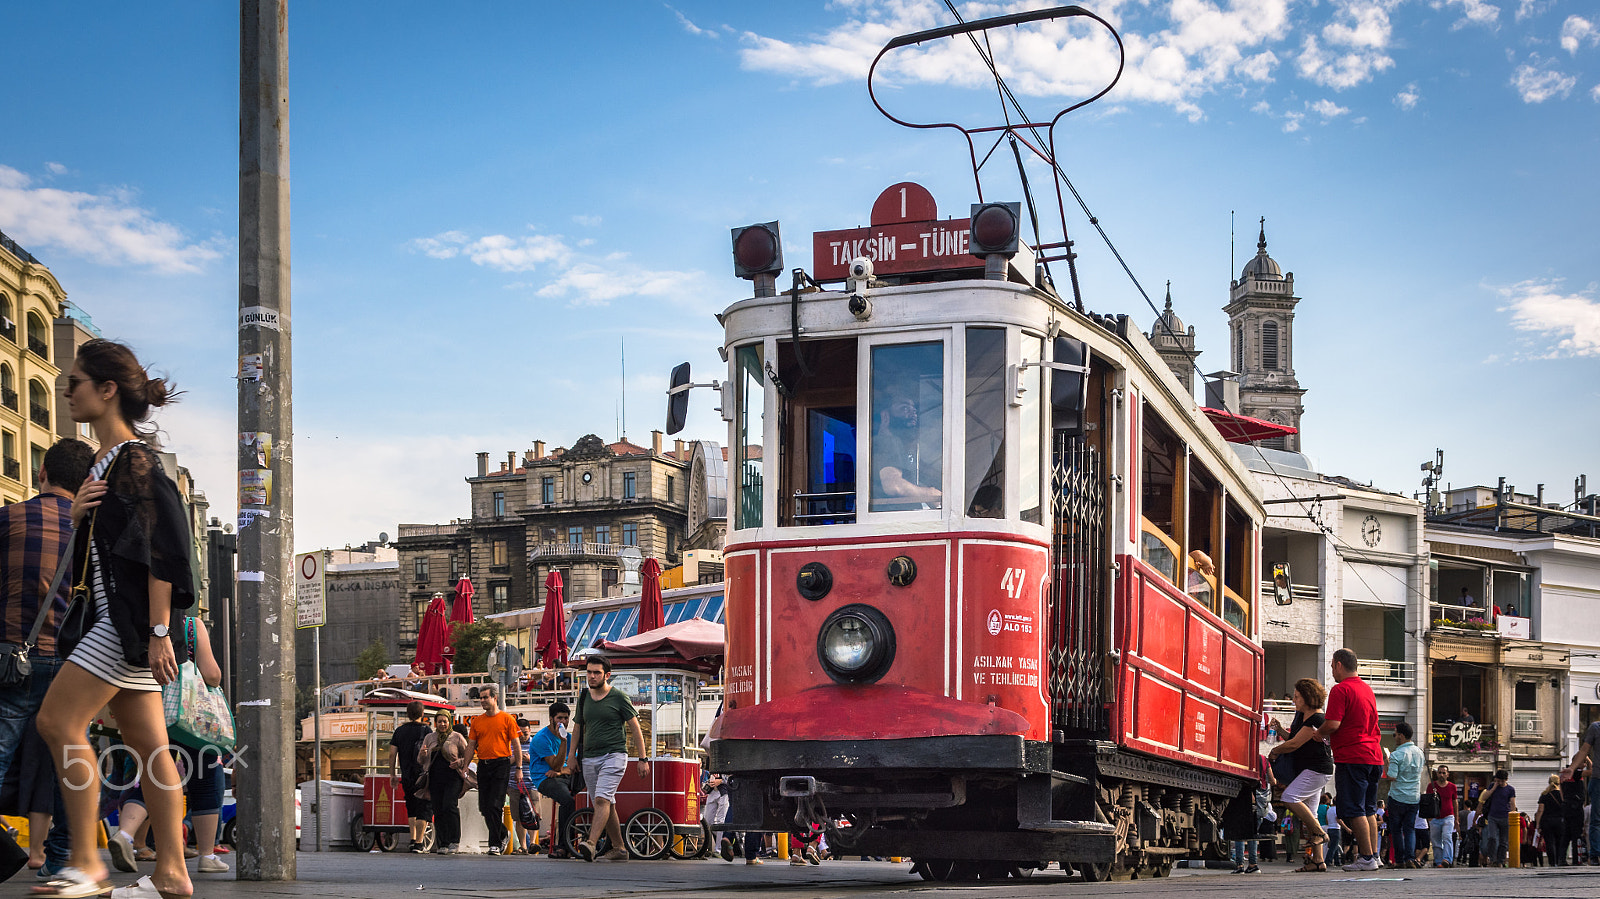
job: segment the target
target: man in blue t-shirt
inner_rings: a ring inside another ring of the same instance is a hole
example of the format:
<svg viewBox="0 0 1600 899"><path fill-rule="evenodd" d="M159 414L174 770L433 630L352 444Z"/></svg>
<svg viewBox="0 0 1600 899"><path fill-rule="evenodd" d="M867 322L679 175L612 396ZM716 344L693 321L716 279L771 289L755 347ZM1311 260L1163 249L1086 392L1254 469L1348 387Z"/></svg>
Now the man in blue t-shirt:
<svg viewBox="0 0 1600 899"><path fill-rule="evenodd" d="M532 736L529 745L528 783L543 795L551 798L558 806L557 824L551 843L549 858L571 858L566 847L567 828L575 805L570 786L571 762L567 729L571 715L569 706L559 700L548 706L549 724Z"/></svg>
<svg viewBox="0 0 1600 899"><path fill-rule="evenodd" d="M1481 801L1484 822L1483 845L1483 854L1488 864L1493 867L1503 867L1507 850L1508 820L1510 815L1516 813L1515 790L1508 782L1509 773L1503 769L1495 771L1493 787L1483 793Z"/></svg>

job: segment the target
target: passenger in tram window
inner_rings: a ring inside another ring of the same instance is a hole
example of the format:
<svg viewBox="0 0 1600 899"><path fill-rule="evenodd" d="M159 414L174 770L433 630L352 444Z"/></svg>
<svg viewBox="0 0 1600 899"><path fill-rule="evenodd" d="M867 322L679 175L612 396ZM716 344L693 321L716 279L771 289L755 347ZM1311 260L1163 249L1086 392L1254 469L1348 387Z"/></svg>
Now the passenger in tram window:
<svg viewBox="0 0 1600 899"><path fill-rule="evenodd" d="M986 484L977 489L967 513L969 518L1003 518L1003 495L999 487L993 484Z"/></svg>
<svg viewBox="0 0 1600 899"><path fill-rule="evenodd" d="M879 507L891 509L917 508L919 503L931 508L940 508L943 493L936 485L941 483L942 468L936 442L934 447L922 446L918 407L914 398L904 391L891 387L886 407L881 410L879 426L873 437L873 451L875 468L875 499L906 500L911 502Z"/></svg>

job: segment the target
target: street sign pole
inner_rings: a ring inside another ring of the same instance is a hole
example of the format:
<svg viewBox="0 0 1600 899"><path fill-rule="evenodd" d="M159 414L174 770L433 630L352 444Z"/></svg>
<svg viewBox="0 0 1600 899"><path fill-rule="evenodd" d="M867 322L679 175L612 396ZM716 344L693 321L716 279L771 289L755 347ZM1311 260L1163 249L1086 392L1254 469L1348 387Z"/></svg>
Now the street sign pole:
<svg viewBox="0 0 1600 899"><path fill-rule="evenodd" d="M313 632L313 699L313 796L312 813L317 823L315 851L321 852L324 841L321 784L323 779L322 768L322 741L320 712L321 698L320 631L326 617L326 569L331 553L325 550L295 555L294 589L296 629L310 628Z"/></svg>

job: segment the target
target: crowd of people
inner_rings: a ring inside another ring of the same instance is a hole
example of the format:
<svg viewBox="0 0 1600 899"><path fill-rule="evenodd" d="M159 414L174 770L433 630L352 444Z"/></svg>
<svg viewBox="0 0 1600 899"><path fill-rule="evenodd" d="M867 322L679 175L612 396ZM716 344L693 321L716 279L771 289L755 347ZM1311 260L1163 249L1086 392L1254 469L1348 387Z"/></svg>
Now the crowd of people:
<svg viewBox="0 0 1600 899"><path fill-rule="evenodd" d="M1291 694L1296 713L1288 726L1269 720L1269 730L1284 738L1268 751L1256 789L1232 803L1223 826L1233 845L1236 874L1259 871L1255 846L1264 830L1276 834L1272 791L1291 816L1283 828L1297 827L1305 861L1296 872L1373 871L1384 865L1399 868L1474 866L1508 865L1513 822L1520 837L1517 853L1524 864L1600 864L1600 823L1592 813L1600 803L1600 778L1593 777L1596 744L1600 744L1600 721L1586 728L1572 763L1549 779L1531 820L1519 807L1507 770L1496 771L1491 785L1455 780L1447 764L1428 769L1411 724L1402 720L1393 727L1398 744L1386 754L1382 748L1375 695L1357 674L1358 660L1350 649L1336 650L1330 666L1335 685L1327 690L1312 677L1297 681ZM1378 799L1385 782L1388 795Z"/></svg>

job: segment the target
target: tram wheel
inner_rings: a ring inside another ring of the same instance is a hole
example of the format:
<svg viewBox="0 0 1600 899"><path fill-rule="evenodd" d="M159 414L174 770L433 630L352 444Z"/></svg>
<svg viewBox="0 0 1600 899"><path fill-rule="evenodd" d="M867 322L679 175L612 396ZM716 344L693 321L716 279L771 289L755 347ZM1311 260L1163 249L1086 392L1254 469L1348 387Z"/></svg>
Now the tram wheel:
<svg viewBox="0 0 1600 899"><path fill-rule="evenodd" d="M948 880L954 881L978 881L983 874L987 863L965 860L953 861Z"/></svg>
<svg viewBox="0 0 1600 899"><path fill-rule="evenodd" d="M916 861L913 870L926 881L950 881L952 873L956 862L946 859L928 859Z"/></svg>
<svg viewBox="0 0 1600 899"><path fill-rule="evenodd" d="M587 839L594 815L592 807L576 810L570 817L568 828L564 838L564 844L569 852L575 857L580 857L577 848L578 843ZM602 832L596 839L596 855L602 854L610 849L609 837Z"/></svg>
<svg viewBox="0 0 1600 899"><path fill-rule="evenodd" d="M1104 863L1078 863L1076 867L1082 875L1085 882L1099 883L1108 882L1111 878L1113 865L1109 862Z"/></svg>
<svg viewBox="0 0 1600 899"><path fill-rule="evenodd" d="M673 840L673 823L666 813L656 808L646 808L629 817L623 828L624 845L634 857L645 860L657 860L668 854Z"/></svg>
<svg viewBox="0 0 1600 899"><path fill-rule="evenodd" d="M678 835L672 839L669 851L672 857L679 860L689 860L703 858L709 853L712 837L710 827L702 822L700 833L692 835Z"/></svg>

